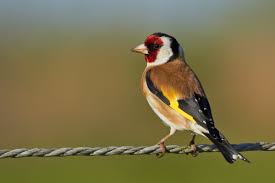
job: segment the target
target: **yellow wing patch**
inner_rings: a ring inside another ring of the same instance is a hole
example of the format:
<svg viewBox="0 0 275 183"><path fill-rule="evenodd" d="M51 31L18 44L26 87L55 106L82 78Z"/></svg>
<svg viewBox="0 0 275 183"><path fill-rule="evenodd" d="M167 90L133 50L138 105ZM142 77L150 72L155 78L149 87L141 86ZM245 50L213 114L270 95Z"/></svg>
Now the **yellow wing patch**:
<svg viewBox="0 0 275 183"><path fill-rule="evenodd" d="M165 88L167 87L161 87L161 90L164 96L169 100L170 104L169 106L179 113L186 118L191 121L195 122L194 118L192 116L185 112L181 109L179 107L178 98L177 100L177 95L176 91L170 88L168 89Z"/></svg>

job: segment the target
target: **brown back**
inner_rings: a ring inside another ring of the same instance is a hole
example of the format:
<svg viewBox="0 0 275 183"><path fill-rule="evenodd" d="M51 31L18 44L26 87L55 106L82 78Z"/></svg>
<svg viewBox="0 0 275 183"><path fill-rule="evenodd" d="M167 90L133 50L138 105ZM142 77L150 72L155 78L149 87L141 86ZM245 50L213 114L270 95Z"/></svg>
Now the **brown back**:
<svg viewBox="0 0 275 183"><path fill-rule="evenodd" d="M147 72L150 72L150 78L154 85L159 91L163 91L164 89L167 94L173 90L174 93L176 93L178 99L185 99L190 97L195 93L202 95L204 95L203 89L202 89L201 85L196 76L188 64L185 62L181 60L177 59L177 60L172 61L162 65L156 66L148 70Z"/></svg>

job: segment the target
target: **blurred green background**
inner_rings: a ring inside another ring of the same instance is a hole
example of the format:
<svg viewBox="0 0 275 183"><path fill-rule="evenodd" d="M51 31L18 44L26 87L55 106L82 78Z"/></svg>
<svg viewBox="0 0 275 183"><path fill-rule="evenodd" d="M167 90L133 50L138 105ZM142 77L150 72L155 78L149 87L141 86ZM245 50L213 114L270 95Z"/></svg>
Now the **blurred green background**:
<svg viewBox="0 0 275 183"><path fill-rule="evenodd" d="M0 7L0 142L0 149L27 147L62 147L124 145L153 145L169 131L151 110L140 91L140 79L145 63L141 55L132 54L129 50L143 41L147 35L159 31L168 33L176 37L185 49L186 59L201 79L211 104L217 126L233 143L263 141L274 141L275 85L275 20L274 1L233 0L229 1L208 0L186 1L99 1L48 0L42 1L0 0ZM256 182L273 180L275 154L266 152L249 152L244 154L253 162L249 164L241 162L231 165L227 164L219 153L205 153L196 158L189 156L167 155L161 159L151 156L84 157L7 159L0 160L1 182L93 182L202 182L238 182L243 181ZM184 132L177 134L168 141L169 144L187 144L192 136ZM210 143L200 137L196 143Z"/></svg>

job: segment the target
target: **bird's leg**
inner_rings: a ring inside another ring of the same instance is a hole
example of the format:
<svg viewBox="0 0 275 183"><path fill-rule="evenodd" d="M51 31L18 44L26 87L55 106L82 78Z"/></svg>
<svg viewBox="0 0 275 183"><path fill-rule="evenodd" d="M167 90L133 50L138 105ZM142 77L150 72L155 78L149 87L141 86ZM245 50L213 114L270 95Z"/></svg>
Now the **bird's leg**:
<svg viewBox="0 0 275 183"><path fill-rule="evenodd" d="M170 128L170 133L163 138L162 138L158 144L160 147L160 153L157 154L157 158L158 156L159 158L163 156L165 154L166 150L165 141L170 137L176 132L176 129L172 128Z"/></svg>
<svg viewBox="0 0 275 183"><path fill-rule="evenodd" d="M191 141L189 142L190 152L192 156L197 156L198 154L197 149L195 144L195 140L196 134L193 134Z"/></svg>

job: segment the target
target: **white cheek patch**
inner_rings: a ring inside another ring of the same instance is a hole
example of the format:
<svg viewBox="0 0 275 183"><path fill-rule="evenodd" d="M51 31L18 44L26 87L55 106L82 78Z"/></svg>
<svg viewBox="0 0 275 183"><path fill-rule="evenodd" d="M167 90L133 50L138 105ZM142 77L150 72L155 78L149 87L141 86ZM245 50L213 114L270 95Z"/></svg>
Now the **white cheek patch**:
<svg viewBox="0 0 275 183"><path fill-rule="evenodd" d="M171 46L171 43L170 38L165 37L161 37L162 42L163 40L163 45L160 49L157 55L157 57L155 61L151 63L147 63L147 66L158 65L160 65L166 63L170 58L173 54L172 50L170 44Z"/></svg>

